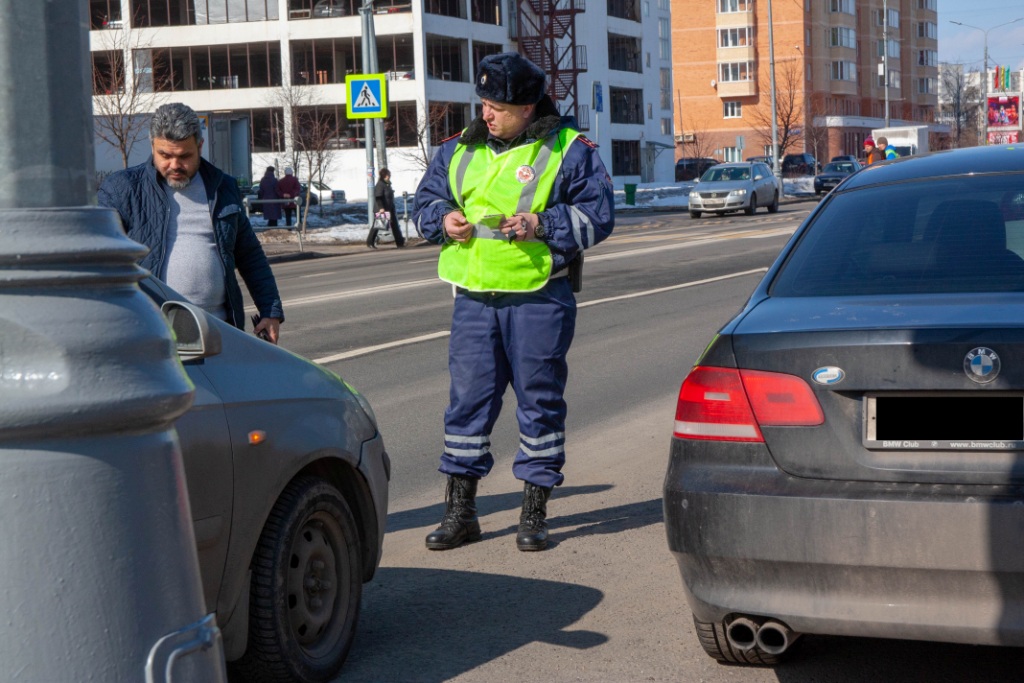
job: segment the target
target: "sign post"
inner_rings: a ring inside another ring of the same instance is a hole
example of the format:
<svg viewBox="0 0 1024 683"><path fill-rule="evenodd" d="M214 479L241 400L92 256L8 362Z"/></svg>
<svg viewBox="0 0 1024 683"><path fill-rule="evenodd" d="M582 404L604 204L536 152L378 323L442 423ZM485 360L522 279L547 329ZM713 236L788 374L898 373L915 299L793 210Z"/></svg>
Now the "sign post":
<svg viewBox="0 0 1024 683"><path fill-rule="evenodd" d="M387 114L387 101L386 74L351 74L346 76L346 114L348 119L378 119L385 118ZM374 192L373 137L370 131L370 120L364 123L367 170L367 225L368 229L372 226L374 218ZM364 45L364 59L367 51Z"/></svg>

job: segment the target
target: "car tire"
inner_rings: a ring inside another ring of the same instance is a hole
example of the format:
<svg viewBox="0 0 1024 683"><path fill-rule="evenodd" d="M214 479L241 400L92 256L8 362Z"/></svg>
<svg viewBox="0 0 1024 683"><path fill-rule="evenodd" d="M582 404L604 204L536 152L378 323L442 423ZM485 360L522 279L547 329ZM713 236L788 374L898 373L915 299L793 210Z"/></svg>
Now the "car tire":
<svg viewBox="0 0 1024 683"><path fill-rule="evenodd" d="M769 205L767 209L769 213L777 213L779 210L779 192L775 192L773 202Z"/></svg>
<svg viewBox="0 0 1024 683"><path fill-rule="evenodd" d="M756 212L757 208L757 198L756 193L752 193L750 199L749 205L743 211L748 215L752 215Z"/></svg>
<svg viewBox="0 0 1024 683"><path fill-rule="evenodd" d="M345 661L355 632L362 592L360 540L350 508L336 488L318 477L301 477L290 483L278 498L263 529L251 564L250 619L246 653L231 668L245 681L328 681L334 679Z"/></svg>
<svg viewBox="0 0 1024 683"><path fill-rule="evenodd" d="M720 623L706 622L699 621L694 615L693 619L696 634L703 649L711 657L722 663L747 664L765 666L774 666L781 662L785 656L768 654L756 646L746 651L735 648L728 642L724 626Z"/></svg>
<svg viewBox="0 0 1024 683"><path fill-rule="evenodd" d="M691 219L698 219L701 217L702 213L699 211L689 211L689 216L690 214Z"/></svg>

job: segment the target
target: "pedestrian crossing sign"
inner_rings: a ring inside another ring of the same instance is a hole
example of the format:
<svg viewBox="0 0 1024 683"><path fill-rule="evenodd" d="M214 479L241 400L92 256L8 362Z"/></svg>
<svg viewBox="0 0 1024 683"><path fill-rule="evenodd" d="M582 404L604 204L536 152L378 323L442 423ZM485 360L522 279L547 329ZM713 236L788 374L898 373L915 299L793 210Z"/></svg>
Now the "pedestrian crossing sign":
<svg viewBox="0 0 1024 683"><path fill-rule="evenodd" d="M355 74L346 76L346 114L349 119L372 118L387 118L387 94L385 82L385 74Z"/></svg>

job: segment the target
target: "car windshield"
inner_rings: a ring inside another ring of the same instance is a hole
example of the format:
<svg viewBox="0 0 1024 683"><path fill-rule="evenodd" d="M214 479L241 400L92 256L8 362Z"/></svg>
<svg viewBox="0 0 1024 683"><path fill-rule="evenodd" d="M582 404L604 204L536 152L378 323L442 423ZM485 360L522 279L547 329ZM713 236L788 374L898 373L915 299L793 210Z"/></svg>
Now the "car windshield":
<svg viewBox="0 0 1024 683"><path fill-rule="evenodd" d="M853 173L855 169L852 163L848 162L827 163L823 170L824 173Z"/></svg>
<svg viewBox="0 0 1024 683"><path fill-rule="evenodd" d="M750 169L746 168L714 167L705 172L701 179L702 182L726 181L741 181L750 179Z"/></svg>
<svg viewBox="0 0 1024 683"><path fill-rule="evenodd" d="M771 285L771 295L801 297L887 294L1024 291L1024 173L923 180L886 186L872 186L835 195L808 226Z"/></svg>

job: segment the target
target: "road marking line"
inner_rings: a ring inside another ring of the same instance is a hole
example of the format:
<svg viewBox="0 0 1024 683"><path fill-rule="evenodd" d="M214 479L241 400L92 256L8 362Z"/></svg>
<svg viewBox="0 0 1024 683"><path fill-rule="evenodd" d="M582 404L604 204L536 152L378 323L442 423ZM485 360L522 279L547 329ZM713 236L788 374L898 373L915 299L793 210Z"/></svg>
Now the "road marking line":
<svg viewBox="0 0 1024 683"><path fill-rule="evenodd" d="M354 297L388 291L395 291L419 287L430 284L437 284L448 285L436 278L428 279L363 288L316 295L293 299L282 302L283 307L296 306Z"/></svg>
<svg viewBox="0 0 1024 683"><path fill-rule="evenodd" d="M422 342L445 338L450 336L450 330L445 330L353 350L313 359L315 363L323 365L339 361L358 357L379 351L391 349ZM667 292L766 272L768 268L759 268L655 289L580 303L576 308L581 308Z"/></svg>

